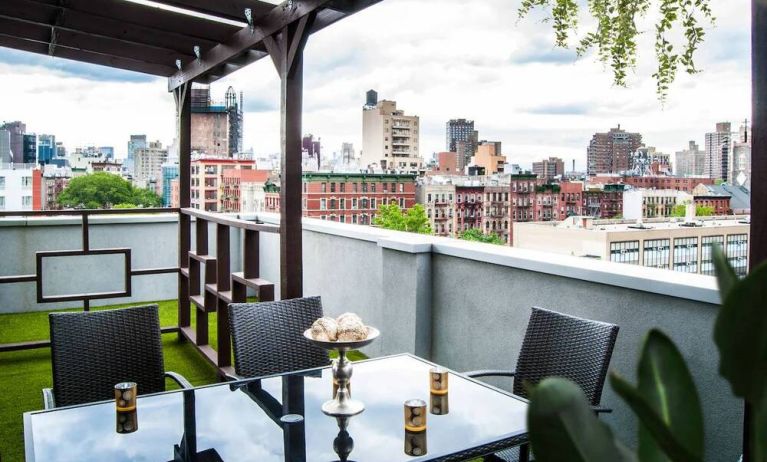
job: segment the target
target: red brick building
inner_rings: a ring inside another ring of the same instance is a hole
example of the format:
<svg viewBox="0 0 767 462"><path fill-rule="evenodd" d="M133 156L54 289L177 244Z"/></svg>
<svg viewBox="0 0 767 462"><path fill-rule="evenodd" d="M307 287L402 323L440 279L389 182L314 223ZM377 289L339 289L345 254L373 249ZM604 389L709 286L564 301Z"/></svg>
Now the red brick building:
<svg viewBox="0 0 767 462"><path fill-rule="evenodd" d="M578 216L583 215L583 182L572 182L564 181L559 184L560 188L559 213L559 220L562 220L570 216Z"/></svg>
<svg viewBox="0 0 767 462"><path fill-rule="evenodd" d="M470 186L456 185L456 199L455 203L456 211L456 232L459 234L470 229L475 228L482 229L483 201L485 186Z"/></svg>
<svg viewBox="0 0 767 462"><path fill-rule="evenodd" d="M692 193L693 189L699 184L714 185L714 180L710 178L696 178L673 176L628 176L606 175L590 177L588 181L591 184L624 184L635 188L654 189L668 189Z"/></svg>
<svg viewBox="0 0 767 462"><path fill-rule="evenodd" d="M437 168L432 172L436 174L449 175L459 175L463 173L458 170L457 157L457 153L453 152L441 152L437 154Z"/></svg>
<svg viewBox="0 0 767 462"><path fill-rule="evenodd" d="M541 184L535 187L534 206L534 221L549 221L562 219L565 217L560 217L559 210L559 202L560 188L559 184Z"/></svg>
<svg viewBox="0 0 767 462"><path fill-rule="evenodd" d="M354 224L371 225L379 206L383 204L397 203L401 209L410 209L416 202L416 175L382 174L321 173L303 173L303 216Z"/></svg>
<svg viewBox="0 0 767 462"><path fill-rule="evenodd" d="M622 184L604 184L606 185L588 186L583 192L583 215L591 216L597 218L614 218L623 214L623 196L626 186Z"/></svg>

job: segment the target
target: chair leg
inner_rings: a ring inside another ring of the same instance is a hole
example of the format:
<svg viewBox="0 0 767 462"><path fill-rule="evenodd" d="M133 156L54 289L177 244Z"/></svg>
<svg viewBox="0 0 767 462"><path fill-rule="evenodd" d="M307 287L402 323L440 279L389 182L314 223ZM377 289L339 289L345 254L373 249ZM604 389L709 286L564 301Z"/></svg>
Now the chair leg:
<svg viewBox="0 0 767 462"><path fill-rule="evenodd" d="M519 461L522 462L529 462L529 444L524 444L520 446L520 454Z"/></svg>

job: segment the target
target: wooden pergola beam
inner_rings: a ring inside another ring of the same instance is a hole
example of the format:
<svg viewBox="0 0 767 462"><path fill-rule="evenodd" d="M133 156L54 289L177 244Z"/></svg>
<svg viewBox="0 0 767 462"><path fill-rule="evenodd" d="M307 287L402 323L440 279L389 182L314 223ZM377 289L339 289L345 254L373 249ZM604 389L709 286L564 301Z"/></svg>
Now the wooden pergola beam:
<svg viewBox="0 0 767 462"><path fill-rule="evenodd" d="M106 66L131 71L166 77L170 76L176 71L175 67L130 59L122 58L59 46L55 48L55 56L75 61ZM26 40L11 36L5 35L0 31L0 47L6 47L38 54L49 55L49 44Z"/></svg>
<svg viewBox="0 0 767 462"><path fill-rule="evenodd" d="M135 44L143 44L149 46L174 50L185 55L191 55L194 46L199 46L206 51L218 43L205 38L176 33L126 22L122 20L95 15L74 10L70 10L32 0L2 0L0 4L0 16L16 19L38 25L49 27L54 25L58 30L66 30L99 37L105 37Z"/></svg>
<svg viewBox="0 0 767 462"><path fill-rule="evenodd" d="M143 62L173 67L176 59L192 60L192 50L188 50L184 55L175 50L157 47L89 34L62 28L22 21L0 15L0 30L5 34L26 40L49 44L49 54L56 56L56 50L61 47L120 58L125 58Z"/></svg>
<svg viewBox="0 0 767 462"><path fill-rule="evenodd" d="M265 38L275 34L301 18L310 14L321 8L332 0L296 0L292 8L286 8L282 5L275 6L270 12L255 21L252 28L247 26L235 33L229 40L218 45L204 54L198 59L184 65L182 69L169 78L169 91L172 91L187 82L198 79L215 68L235 58L252 49L263 42Z"/></svg>

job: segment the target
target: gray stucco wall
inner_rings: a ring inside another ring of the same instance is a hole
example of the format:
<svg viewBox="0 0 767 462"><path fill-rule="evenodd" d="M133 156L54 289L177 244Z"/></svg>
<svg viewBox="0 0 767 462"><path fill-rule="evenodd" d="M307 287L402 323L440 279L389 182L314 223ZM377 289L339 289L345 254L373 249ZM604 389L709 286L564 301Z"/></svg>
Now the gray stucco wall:
<svg viewBox="0 0 767 462"><path fill-rule="evenodd" d="M638 353L644 335L651 327L661 327L679 346L693 371L705 409L707 460L737 461L742 417L741 404L731 397L727 383L717 376L718 355L711 338L717 308L714 278L613 264L430 237L421 237L365 227L306 220L304 226L304 294L322 296L325 311L332 316L347 311L358 312L368 324L378 327L383 335L365 351L374 356L409 351L457 370L488 368L513 368L523 338L531 306L536 305L583 317L615 323L621 326L611 368L634 381ZM134 268L175 267L177 260L177 223L173 217L92 221L91 247L132 247ZM80 248L80 233L76 222L57 219L46 226L0 221L0 275L34 273L34 251ZM0 285L0 312L55 309L65 304L36 305L33 284ZM176 298L176 275L134 277L134 302ZM636 421L607 384L602 402L616 411L606 417L622 440L635 447ZM276 283L279 296L279 235L261 233L261 277ZM109 278L108 268L95 268L86 273L62 273L63 278ZM241 233L235 230L231 237L233 271L240 267ZM278 217L264 215L261 220L277 224ZM211 252L215 244L214 228L209 230ZM101 300L99 304L113 304L123 300Z"/></svg>

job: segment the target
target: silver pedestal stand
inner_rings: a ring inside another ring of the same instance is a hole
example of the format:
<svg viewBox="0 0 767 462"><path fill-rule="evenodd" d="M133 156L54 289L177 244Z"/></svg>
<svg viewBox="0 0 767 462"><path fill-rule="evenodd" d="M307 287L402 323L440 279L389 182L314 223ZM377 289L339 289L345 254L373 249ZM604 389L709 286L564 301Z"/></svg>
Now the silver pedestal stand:
<svg viewBox="0 0 767 462"><path fill-rule="evenodd" d="M332 368L333 376L338 386L338 390L334 399L326 402L322 406L322 411L329 416L338 417L352 416L361 413L364 409L364 403L357 401L351 399L348 387L349 381L352 375L352 362L347 359L346 355L348 351L364 347L373 342L381 333L375 328L368 326L368 338L358 341L339 341L335 342L315 340L311 336L311 329L306 330L303 336L316 345L322 348L338 352L338 360L334 361Z"/></svg>

